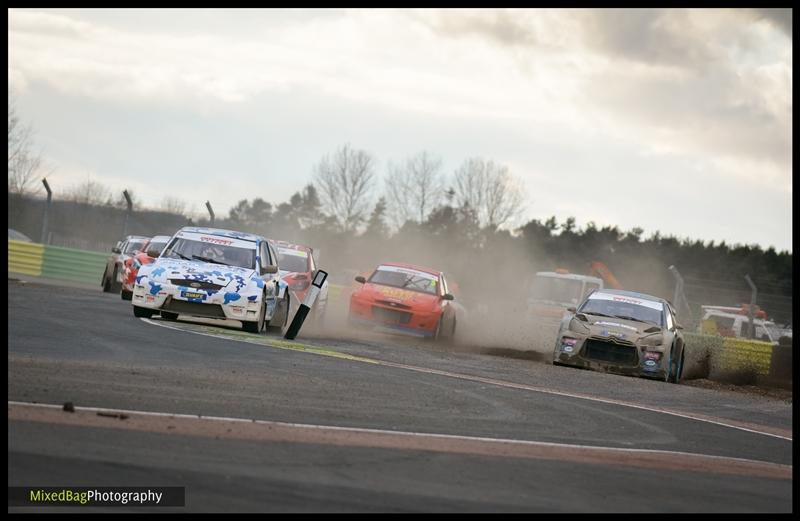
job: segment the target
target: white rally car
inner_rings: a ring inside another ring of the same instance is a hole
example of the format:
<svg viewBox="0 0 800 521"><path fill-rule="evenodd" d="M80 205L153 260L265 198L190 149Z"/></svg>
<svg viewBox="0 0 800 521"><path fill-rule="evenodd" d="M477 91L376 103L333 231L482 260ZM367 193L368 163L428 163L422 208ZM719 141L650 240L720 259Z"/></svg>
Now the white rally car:
<svg viewBox="0 0 800 521"><path fill-rule="evenodd" d="M137 274L132 299L134 316L148 318L157 312L166 320L175 320L181 315L208 318L239 320L246 331L260 333L270 326L282 328L287 324L290 305L290 295L279 273L276 252L265 237L250 234L211 228L184 227L174 235L154 263L142 266Z"/></svg>

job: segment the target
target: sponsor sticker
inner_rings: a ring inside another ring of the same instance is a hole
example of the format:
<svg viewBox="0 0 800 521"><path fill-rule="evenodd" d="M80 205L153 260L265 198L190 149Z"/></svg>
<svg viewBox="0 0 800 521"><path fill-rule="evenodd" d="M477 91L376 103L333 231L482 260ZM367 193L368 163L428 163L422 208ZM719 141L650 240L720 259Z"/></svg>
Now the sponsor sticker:
<svg viewBox="0 0 800 521"><path fill-rule="evenodd" d="M200 239L203 242L207 242L216 244L227 245L231 245L234 241L229 239L225 239L218 237L201 236Z"/></svg>
<svg viewBox="0 0 800 521"><path fill-rule="evenodd" d="M626 303L632 304L659 310L663 310L663 305L661 302L618 295L596 292L587 297L590 299L595 300L605 300Z"/></svg>
<svg viewBox="0 0 800 521"><path fill-rule="evenodd" d="M634 331L638 331L635 327L624 324L612 322L603 321L599 321L594 323L594 325L601 325L618 327ZM610 331L604 330L600 333L604 336L608 336ZM624 338L623 334L618 334L611 332L610 334L618 336Z"/></svg>
<svg viewBox="0 0 800 521"><path fill-rule="evenodd" d="M204 297L204 293L195 292L183 291L182 293L181 291L181 296L187 298L200 298Z"/></svg>
<svg viewBox="0 0 800 521"><path fill-rule="evenodd" d="M562 347L562 351L569 353L570 353L574 350L573 346L567 345L563 345Z"/></svg>
<svg viewBox="0 0 800 521"><path fill-rule="evenodd" d="M252 241L231 237L220 237L202 233L183 232L175 235L178 237L194 241L198 241L206 243L230 246L252 250L256 250L256 243Z"/></svg>
<svg viewBox="0 0 800 521"><path fill-rule="evenodd" d="M387 288L381 288L380 293L385 297L400 300L404 300L414 295L409 291L397 288Z"/></svg>

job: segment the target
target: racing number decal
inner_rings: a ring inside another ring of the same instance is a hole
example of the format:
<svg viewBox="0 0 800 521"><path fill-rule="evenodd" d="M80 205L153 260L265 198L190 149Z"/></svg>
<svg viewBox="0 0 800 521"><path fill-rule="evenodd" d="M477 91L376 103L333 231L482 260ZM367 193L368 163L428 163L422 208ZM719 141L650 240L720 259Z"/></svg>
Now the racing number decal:
<svg viewBox="0 0 800 521"><path fill-rule="evenodd" d="M381 294L388 298L392 298L400 300L403 300L410 297L410 295L408 291L397 288L381 288Z"/></svg>

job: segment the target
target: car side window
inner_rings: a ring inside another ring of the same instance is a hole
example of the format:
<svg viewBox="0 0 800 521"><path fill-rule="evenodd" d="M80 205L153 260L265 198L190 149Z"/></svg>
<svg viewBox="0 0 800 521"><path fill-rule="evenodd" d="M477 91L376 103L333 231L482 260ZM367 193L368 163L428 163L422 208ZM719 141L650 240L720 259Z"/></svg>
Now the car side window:
<svg viewBox="0 0 800 521"><path fill-rule="evenodd" d="M269 265L273 265L277 266L278 265L277 260L277 255L275 251L271 245L268 245L269 255Z"/></svg>
<svg viewBox="0 0 800 521"><path fill-rule="evenodd" d="M449 293L449 291L446 280L444 274L442 274L440 278L441 282L441 286L440 295L444 295L448 293Z"/></svg>
<svg viewBox="0 0 800 521"><path fill-rule="evenodd" d="M671 310L668 308L665 309L666 320L667 330L672 330L674 326L674 323Z"/></svg>
<svg viewBox="0 0 800 521"><path fill-rule="evenodd" d="M260 264L259 268L262 268L271 264L271 263L268 251L268 247L266 242L262 242L259 253L260 259Z"/></svg>

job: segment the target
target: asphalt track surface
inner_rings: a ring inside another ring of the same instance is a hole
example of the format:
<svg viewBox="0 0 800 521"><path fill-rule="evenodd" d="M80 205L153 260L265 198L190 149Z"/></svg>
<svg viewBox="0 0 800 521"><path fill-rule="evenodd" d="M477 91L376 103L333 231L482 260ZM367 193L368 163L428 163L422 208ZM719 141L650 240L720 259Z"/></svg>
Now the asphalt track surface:
<svg viewBox="0 0 800 521"><path fill-rule="evenodd" d="M349 339L302 332L296 342L285 342L276 335L247 335L230 326L134 319L129 303L98 290L9 281L8 311L8 486L186 486L187 510L208 511L658 512L790 512L792 508L792 404L778 400L551 366L540 362L469 353L413 339L375 334ZM73 401L77 412L62 412L61 404Z"/></svg>

